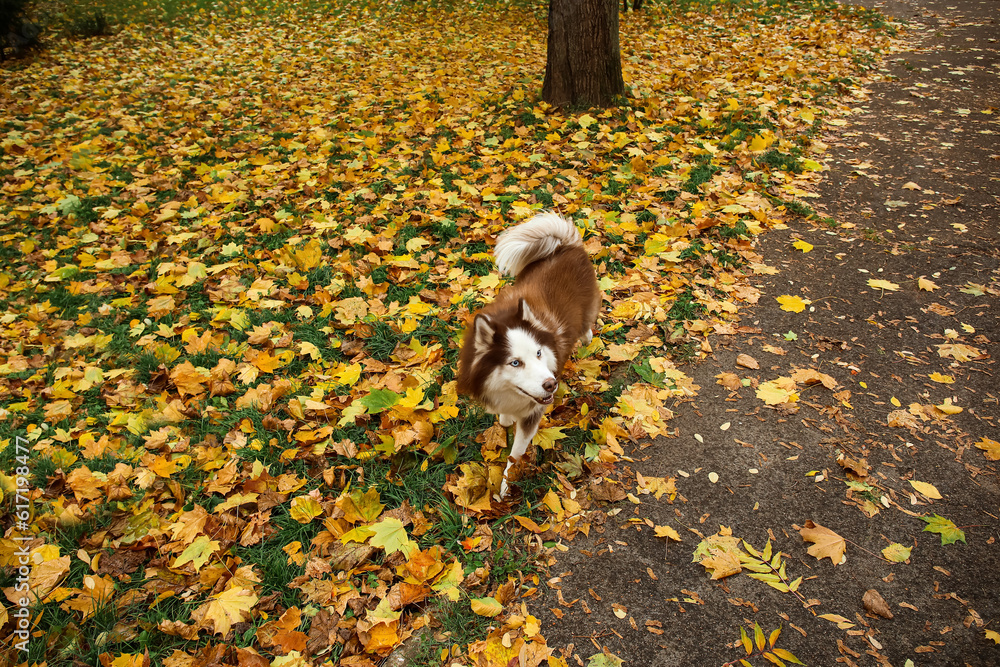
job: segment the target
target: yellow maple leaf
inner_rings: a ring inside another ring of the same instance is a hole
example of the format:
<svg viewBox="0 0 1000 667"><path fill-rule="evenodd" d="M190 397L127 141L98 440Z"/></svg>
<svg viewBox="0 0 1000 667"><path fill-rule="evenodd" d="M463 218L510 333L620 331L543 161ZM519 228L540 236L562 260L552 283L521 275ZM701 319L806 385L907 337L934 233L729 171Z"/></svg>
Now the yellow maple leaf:
<svg viewBox="0 0 1000 667"><path fill-rule="evenodd" d="M249 619L251 610L257 603L259 599L253 590L234 585L222 592L212 596L208 602L194 611L193 616L203 619L203 628L208 625L205 621L211 621L214 634L218 634L224 637L229 633L233 624Z"/></svg>
<svg viewBox="0 0 1000 667"><path fill-rule="evenodd" d="M778 378L774 380L762 383L758 387L756 391L756 397L763 401L768 405L776 405L788 402L794 402L798 400L798 395L794 390L794 383L788 378Z"/></svg>
<svg viewBox="0 0 1000 667"><path fill-rule="evenodd" d="M210 381L211 377L210 373L207 369L201 368L197 368L189 361L185 361L170 371L170 378L173 382L181 396L193 396L201 393L205 391L204 385Z"/></svg>
<svg viewBox="0 0 1000 667"><path fill-rule="evenodd" d="M73 413L73 407L71 402L67 400L59 400L49 402L45 405L44 410L47 422L55 423L71 417Z"/></svg>
<svg viewBox="0 0 1000 667"><path fill-rule="evenodd" d="M453 494L456 504L469 510L482 512L491 509L491 486L487 471L483 465L475 463L466 463L459 466L460 474L454 481L447 483L444 487L445 491Z"/></svg>
<svg viewBox="0 0 1000 667"><path fill-rule="evenodd" d="M790 312L798 313L803 311L807 305L811 304L811 300L792 295L783 295L775 298L781 306L781 309Z"/></svg>
<svg viewBox="0 0 1000 667"><path fill-rule="evenodd" d="M749 145L749 150L753 152L763 152L774 140L774 135L768 131L754 136Z"/></svg>
<svg viewBox="0 0 1000 667"><path fill-rule="evenodd" d="M933 291L939 288L937 284L932 281L922 276L918 280L918 289L925 291Z"/></svg>
<svg viewBox="0 0 1000 667"><path fill-rule="evenodd" d="M200 535L177 557L171 567L175 569L179 568L188 563L192 564L196 572L207 562L212 555L220 549L220 543L214 540L210 540L206 535Z"/></svg>
<svg viewBox="0 0 1000 667"><path fill-rule="evenodd" d="M434 309L433 306L422 301L419 296L411 296L406 307L408 312L414 315L423 315L429 313Z"/></svg>
<svg viewBox="0 0 1000 667"><path fill-rule="evenodd" d="M255 366L261 371L265 373L274 373L274 371L283 366L283 359L277 356L273 356L266 352L260 352L253 358L252 363Z"/></svg>
<svg viewBox="0 0 1000 667"><path fill-rule="evenodd" d="M682 539L675 529L669 526L662 526L656 525L654 528L654 532L657 537L665 537L675 541L682 541Z"/></svg>
<svg viewBox="0 0 1000 667"><path fill-rule="evenodd" d="M804 253L810 252L814 247L813 245L801 239L797 239L792 245L797 249Z"/></svg>
<svg viewBox="0 0 1000 667"><path fill-rule="evenodd" d="M829 558L835 566L843 562L846 549L846 541L835 532L808 519L799 531L804 540L814 543L806 551L818 559Z"/></svg>
<svg viewBox="0 0 1000 667"><path fill-rule="evenodd" d="M545 450L552 449L557 441L568 437L563 431L565 427L547 427L549 428L539 429L532 441L537 446Z"/></svg>
<svg viewBox="0 0 1000 667"><path fill-rule="evenodd" d="M385 653L397 645L400 640L397 630L398 626L397 622L391 623L378 623L371 627L365 634L367 640L364 645L366 651L370 653Z"/></svg>
<svg viewBox="0 0 1000 667"><path fill-rule="evenodd" d="M368 527L373 533L369 542L373 546L383 548L387 555L398 551L407 557L418 550L418 544L410 539L403 524L398 518L388 517Z"/></svg>
<svg viewBox="0 0 1000 667"><path fill-rule="evenodd" d="M991 439L984 436L979 442L975 443L976 447L984 451L984 455L988 460L995 461L1000 460L1000 442Z"/></svg>
<svg viewBox="0 0 1000 667"><path fill-rule="evenodd" d="M316 498L309 495L295 497L290 504L289 514L293 519L301 524L308 524L315 518L323 513L322 507Z"/></svg>
<svg viewBox="0 0 1000 667"><path fill-rule="evenodd" d="M318 347L314 343L307 341L301 341L298 345L300 354L308 357L314 361L318 361L322 360L322 353Z"/></svg>
<svg viewBox="0 0 1000 667"><path fill-rule="evenodd" d="M720 529L720 532L703 540L695 550L693 561L700 563L711 572L711 579L716 580L742 572L742 566L739 558L741 551L739 547L739 540L733 537L729 531Z"/></svg>
<svg viewBox="0 0 1000 667"><path fill-rule="evenodd" d="M165 455L157 456L147 467L157 476L166 478L181 470L186 469L191 461L191 456L186 455Z"/></svg>
<svg viewBox="0 0 1000 667"><path fill-rule="evenodd" d="M363 367L360 363L355 363L348 365L341 365L337 370L332 373L332 377L337 380L338 383L349 387L354 385L360 378Z"/></svg>
<svg viewBox="0 0 1000 667"><path fill-rule="evenodd" d="M107 604L114 596L115 591L114 580L110 575L99 577L88 575L83 579L82 588L75 598L60 605L65 609L71 609L81 612L84 621L96 611Z"/></svg>
<svg viewBox="0 0 1000 667"><path fill-rule="evenodd" d="M869 279L867 283L870 287L890 291L897 291L901 288L899 285L890 281L881 279Z"/></svg>
<svg viewBox="0 0 1000 667"><path fill-rule="evenodd" d="M946 343L937 345L939 356L952 358L960 362L966 362L981 356L982 352L977 348L967 345L959 343Z"/></svg>
<svg viewBox="0 0 1000 667"><path fill-rule="evenodd" d="M638 355L642 348L642 343L628 343L620 344L615 343L607 345L606 357L611 361L629 361L633 359Z"/></svg>
<svg viewBox="0 0 1000 667"><path fill-rule="evenodd" d="M176 307L176 302L172 296L167 295L158 297L151 299L147 302L148 315L154 319L158 319L173 312Z"/></svg>
<svg viewBox="0 0 1000 667"><path fill-rule="evenodd" d="M31 599L42 599L55 589L58 584L69 572L71 559L69 555L58 557L58 548L54 545L48 545L33 551L31 555L34 562L28 578L29 595ZM44 559L40 563L38 559Z"/></svg>
<svg viewBox="0 0 1000 667"><path fill-rule="evenodd" d="M319 266L322 261L322 247L318 239L314 238L302 246L291 250L290 255L296 267L304 271L309 271Z"/></svg>
<svg viewBox="0 0 1000 667"><path fill-rule="evenodd" d="M934 372L927 377L932 381L940 383L951 384L955 382L953 376L940 374L941 373Z"/></svg>
<svg viewBox="0 0 1000 667"><path fill-rule="evenodd" d="M364 298L360 297L352 297L341 300L337 303L335 313L337 319L344 325L352 325L357 321L363 319L368 313L368 305Z"/></svg>

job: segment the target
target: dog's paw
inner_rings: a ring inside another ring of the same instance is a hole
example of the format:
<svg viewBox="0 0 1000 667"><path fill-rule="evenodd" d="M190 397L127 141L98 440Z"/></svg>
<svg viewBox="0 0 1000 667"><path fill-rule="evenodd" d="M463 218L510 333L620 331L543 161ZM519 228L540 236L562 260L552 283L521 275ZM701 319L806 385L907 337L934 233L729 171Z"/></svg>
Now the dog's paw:
<svg viewBox="0 0 1000 667"><path fill-rule="evenodd" d="M587 346L592 342L593 338L593 331L589 329L581 336L580 341L583 346Z"/></svg>
<svg viewBox="0 0 1000 667"><path fill-rule="evenodd" d="M499 417L499 422L501 426L505 428L509 427L515 423L515 419L510 415L501 414Z"/></svg>
<svg viewBox="0 0 1000 667"><path fill-rule="evenodd" d="M499 495L500 501L506 498L509 492L509 487L506 479L503 479L501 485Z"/></svg>

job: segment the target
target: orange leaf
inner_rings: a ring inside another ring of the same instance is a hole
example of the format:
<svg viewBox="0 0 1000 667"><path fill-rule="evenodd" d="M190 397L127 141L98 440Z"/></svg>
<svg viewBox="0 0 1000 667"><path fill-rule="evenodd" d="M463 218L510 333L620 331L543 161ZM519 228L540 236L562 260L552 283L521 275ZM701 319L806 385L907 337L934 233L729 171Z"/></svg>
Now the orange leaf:
<svg viewBox="0 0 1000 667"><path fill-rule="evenodd" d="M807 519L804 527L799 531L804 540L814 543L806 551L818 559L830 558L834 565L842 564L845 556L846 546L845 539L829 529Z"/></svg>

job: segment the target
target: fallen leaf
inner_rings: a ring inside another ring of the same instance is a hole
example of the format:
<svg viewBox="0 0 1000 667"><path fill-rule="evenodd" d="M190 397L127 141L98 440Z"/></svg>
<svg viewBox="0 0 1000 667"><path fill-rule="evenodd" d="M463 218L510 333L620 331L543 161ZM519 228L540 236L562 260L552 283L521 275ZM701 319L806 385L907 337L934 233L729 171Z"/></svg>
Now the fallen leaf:
<svg viewBox="0 0 1000 667"><path fill-rule="evenodd" d="M801 312L805 309L807 305L811 304L811 300L793 295L783 295L775 298L781 306L781 310L797 313Z"/></svg>
<svg viewBox="0 0 1000 667"><path fill-rule="evenodd" d="M779 405L796 401L799 395L789 385L794 388L794 382L787 378L778 378L778 379L762 383L757 387L756 396L768 405Z"/></svg>
<svg viewBox="0 0 1000 667"><path fill-rule="evenodd" d="M680 536L675 529L669 526L662 526L656 525L654 528L654 534L658 537L665 537L675 541L682 541Z"/></svg>
<svg viewBox="0 0 1000 667"><path fill-rule="evenodd" d="M702 564L710 573L713 580L721 579L738 573L742 571L740 556L739 540L729 535L724 534L720 533L706 538L700 542L694 553L693 561Z"/></svg>
<svg viewBox="0 0 1000 667"><path fill-rule="evenodd" d="M625 661L622 659L610 653L601 653L590 656L586 665L586 667L622 667Z"/></svg>
<svg viewBox="0 0 1000 667"><path fill-rule="evenodd" d="M946 414L951 415L957 414L962 412L963 408L959 406L953 405L950 398L946 398L943 403L935 406L937 409Z"/></svg>
<svg viewBox="0 0 1000 667"><path fill-rule="evenodd" d="M418 549L418 545L410 539L402 522L394 517L388 517L368 527L374 533L368 542L373 546L383 548L388 556L397 551L408 557Z"/></svg>
<svg viewBox="0 0 1000 667"><path fill-rule="evenodd" d="M499 601L491 597L486 598L476 598L471 600L471 610L479 616L494 617L503 612L503 606Z"/></svg>
<svg viewBox="0 0 1000 667"><path fill-rule="evenodd" d="M937 284L932 281L921 276L918 280L918 289L925 291L933 291L939 288Z"/></svg>
<svg viewBox="0 0 1000 667"><path fill-rule="evenodd" d="M814 543L806 551L818 559L829 558L834 565L842 564L846 559L846 540L828 528L807 520L803 528L799 531L804 540Z"/></svg>
<svg viewBox="0 0 1000 667"><path fill-rule="evenodd" d="M906 562L910 557L912 547L907 547L897 543L891 543L890 545L884 548L881 552L886 559L893 562Z"/></svg>
<svg viewBox="0 0 1000 667"><path fill-rule="evenodd" d="M1000 460L1000 442L991 439L984 436L979 442L975 443L976 447L984 451L984 455L988 460L995 461Z"/></svg>
<svg viewBox="0 0 1000 667"><path fill-rule="evenodd" d="M836 624L838 629L845 630L855 626L850 620L840 615L831 613L819 615L818 617Z"/></svg>
<svg viewBox="0 0 1000 667"><path fill-rule="evenodd" d="M982 356L982 352L977 348L968 345L957 343L946 343L937 345L939 356L952 358L960 362L966 362Z"/></svg>
<svg viewBox="0 0 1000 667"><path fill-rule="evenodd" d="M865 592L862 600L864 608L869 612L891 620L894 616L888 604L876 589L870 589Z"/></svg>
<svg viewBox="0 0 1000 667"><path fill-rule="evenodd" d="M938 533L941 537L942 545L952 544L959 540L966 543L964 532L960 529L950 520L936 514L932 517L918 517L927 524L923 530L927 532Z"/></svg>
<svg viewBox="0 0 1000 667"><path fill-rule="evenodd" d="M220 543L214 540L210 540L206 535L200 535L181 553L173 563L172 567L176 569L181 567L185 564L190 562L193 566L195 571L199 571L214 553L220 549Z"/></svg>
<svg viewBox="0 0 1000 667"><path fill-rule="evenodd" d="M908 480L911 486L924 496L930 499L942 499L941 495L934 485L928 483L915 480Z"/></svg>
<svg viewBox="0 0 1000 667"><path fill-rule="evenodd" d="M210 600L192 613L193 617L199 616L210 622L214 634L219 634L224 638L228 635L232 625L245 620L250 617L250 611L258 603L258 596L251 590L238 586L232 586L224 591L212 596Z"/></svg>
<svg viewBox="0 0 1000 667"><path fill-rule="evenodd" d="M867 283L870 287L890 291L897 291L901 288L899 285L890 281L881 279L869 279Z"/></svg>
<svg viewBox="0 0 1000 667"><path fill-rule="evenodd" d="M732 373L724 372L715 376L717 379L717 383L725 387L731 391L737 391L743 386L739 377Z"/></svg>

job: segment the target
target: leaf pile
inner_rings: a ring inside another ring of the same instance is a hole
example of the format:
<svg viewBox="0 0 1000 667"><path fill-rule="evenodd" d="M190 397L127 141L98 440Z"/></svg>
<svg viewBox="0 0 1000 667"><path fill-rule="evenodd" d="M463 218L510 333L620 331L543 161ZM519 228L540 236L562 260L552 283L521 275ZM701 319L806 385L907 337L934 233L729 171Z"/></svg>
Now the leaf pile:
<svg viewBox="0 0 1000 667"><path fill-rule="evenodd" d="M521 548L585 532L597 502L625 497L612 480L590 484L624 454L622 443L665 433L672 400L699 390L673 363L668 349L709 352L706 335L736 331L740 304L758 298L745 275L766 270L753 250L754 236L788 221L821 174L819 129L838 120L836 96L861 82L863 62L891 47L890 39L836 3L690 5L675 13L656 7L622 21L623 64L633 96L619 109L567 114L537 101L545 62L542 6L437 8L414 4L260 3L201 10L164 28L145 15L173 7L154 3L107 41L61 41L28 66L0 71L0 300L0 433L4 465L15 460L18 437L30 446L32 660L138 661L146 650L167 666L214 660L237 664L372 664L408 637L426 631L454 662L492 665L558 663L521 600L535 591ZM488 254L497 232L549 206L576 220L607 298L598 336L568 364L562 396L537 437L540 470L523 471L521 488L530 502L514 508L494 503L507 437L490 416L458 399L453 380L460 336L468 317L503 286ZM0 562L10 573L19 544L7 515ZM15 478L2 476L5 512L13 508Z"/></svg>

